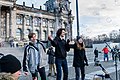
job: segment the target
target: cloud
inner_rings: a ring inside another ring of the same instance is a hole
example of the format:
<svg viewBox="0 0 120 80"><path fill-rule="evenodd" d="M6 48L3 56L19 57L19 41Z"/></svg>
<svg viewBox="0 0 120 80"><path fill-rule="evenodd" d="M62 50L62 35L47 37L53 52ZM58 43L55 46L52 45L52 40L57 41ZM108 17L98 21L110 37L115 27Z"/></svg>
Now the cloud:
<svg viewBox="0 0 120 80"><path fill-rule="evenodd" d="M80 13L79 11L80 17L80 21L81 33L87 36L89 36L93 37L100 34L107 34L111 31L114 30L118 30L120 29L119 25L120 26L119 20L120 22L120 15L119 17L120 11L119 13L120 7L120 0L86 0L88 1L84 0L80 0L79 3L80 8L79 6Z"/></svg>

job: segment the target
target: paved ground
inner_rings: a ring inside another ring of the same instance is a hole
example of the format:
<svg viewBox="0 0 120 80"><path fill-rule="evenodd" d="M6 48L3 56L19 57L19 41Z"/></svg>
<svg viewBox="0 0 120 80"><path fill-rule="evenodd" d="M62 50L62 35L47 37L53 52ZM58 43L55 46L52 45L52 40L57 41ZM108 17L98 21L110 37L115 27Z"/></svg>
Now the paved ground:
<svg viewBox="0 0 120 80"><path fill-rule="evenodd" d="M93 80L94 75L97 74L104 74L102 70L99 66L94 66L94 62L93 61L94 57L92 49L86 49L86 53L88 58L89 63L89 67L88 65L85 70L86 70L86 80ZM103 60L103 53L99 53L99 58L100 62L102 65L110 75L112 79L112 80L116 80L116 75L115 72L116 70L114 64L114 60L113 62L110 57L110 60L111 61L105 62ZM0 53L4 53L5 55L8 54L12 54L16 56L21 62L22 64L23 54L23 49L25 48L17 48L3 47L5 48L0 48ZM73 50L71 50L68 54L67 61L68 59L69 71L69 80L75 80L75 75L74 68L72 66L73 54ZM31 80L30 77L32 75L26 76L22 73L22 74L19 80ZM120 71L120 63L118 60L118 65L117 70L118 68L117 74L118 72L118 78L117 80L120 80L119 76L120 74L119 69ZM48 80L55 80L55 77L48 77ZM48 74L48 64L46 67L46 74ZM111 55L108 56L111 57ZM107 80L109 79L104 79ZM101 78L100 80L102 80Z"/></svg>

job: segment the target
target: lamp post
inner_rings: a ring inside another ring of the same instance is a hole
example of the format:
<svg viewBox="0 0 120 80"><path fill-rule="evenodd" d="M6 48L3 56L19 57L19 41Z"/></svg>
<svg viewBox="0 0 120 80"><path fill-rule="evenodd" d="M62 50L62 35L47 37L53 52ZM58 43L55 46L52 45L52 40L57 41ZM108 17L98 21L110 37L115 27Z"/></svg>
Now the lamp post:
<svg viewBox="0 0 120 80"><path fill-rule="evenodd" d="M79 20L78 7L78 0L76 0L76 12L77 24L77 37L80 36L79 29Z"/></svg>

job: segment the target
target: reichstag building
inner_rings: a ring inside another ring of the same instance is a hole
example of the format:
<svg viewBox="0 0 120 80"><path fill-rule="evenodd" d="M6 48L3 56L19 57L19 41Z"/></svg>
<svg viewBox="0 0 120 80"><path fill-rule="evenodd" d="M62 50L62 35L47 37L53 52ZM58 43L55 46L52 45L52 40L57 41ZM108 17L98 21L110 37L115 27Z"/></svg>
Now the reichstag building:
<svg viewBox="0 0 120 80"><path fill-rule="evenodd" d="M55 36L57 29L61 27L66 28L66 29L68 33L66 34L66 38L68 38L72 39L72 23L74 18L72 14L71 13L70 4L69 0L49 0L44 3L45 9L44 11L41 6L39 8L35 8L34 5L36 4L32 4L31 7L26 6L24 1L22 5L16 3L17 0L0 0L0 39L5 40L3 41L8 41L10 37L18 40L20 41L24 40L28 40L28 37L27 37L30 32L33 32L37 34L37 38L44 41L45 40L47 40L48 35L50 35Z"/></svg>

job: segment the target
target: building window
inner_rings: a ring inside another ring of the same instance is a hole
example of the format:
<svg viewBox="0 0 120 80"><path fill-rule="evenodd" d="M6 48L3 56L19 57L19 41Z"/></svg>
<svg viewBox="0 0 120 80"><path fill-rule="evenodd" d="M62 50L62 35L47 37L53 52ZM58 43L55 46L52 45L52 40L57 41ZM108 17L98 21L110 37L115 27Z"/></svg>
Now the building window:
<svg viewBox="0 0 120 80"><path fill-rule="evenodd" d="M38 26L41 26L41 18L38 18Z"/></svg>
<svg viewBox="0 0 120 80"><path fill-rule="evenodd" d="M50 21L49 26L50 27L52 27L52 23Z"/></svg>
<svg viewBox="0 0 120 80"><path fill-rule="evenodd" d="M38 26L38 18L34 18L34 25L37 26Z"/></svg>
<svg viewBox="0 0 120 80"><path fill-rule="evenodd" d="M30 29L27 29L25 35L28 36L30 32Z"/></svg>
<svg viewBox="0 0 120 80"><path fill-rule="evenodd" d="M45 18L44 20L43 18L42 26L45 27L46 27L46 23L47 23Z"/></svg>
<svg viewBox="0 0 120 80"><path fill-rule="evenodd" d="M32 17L27 16L26 19L26 25L29 26L30 26L31 18Z"/></svg>
<svg viewBox="0 0 120 80"><path fill-rule="evenodd" d="M20 40L21 38L21 29L17 29L16 32L16 36L17 40Z"/></svg>
<svg viewBox="0 0 120 80"><path fill-rule="evenodd" d="M21 15L17 15L17 24L20 24L18 25L23 24L23 16Z"/></svg>

